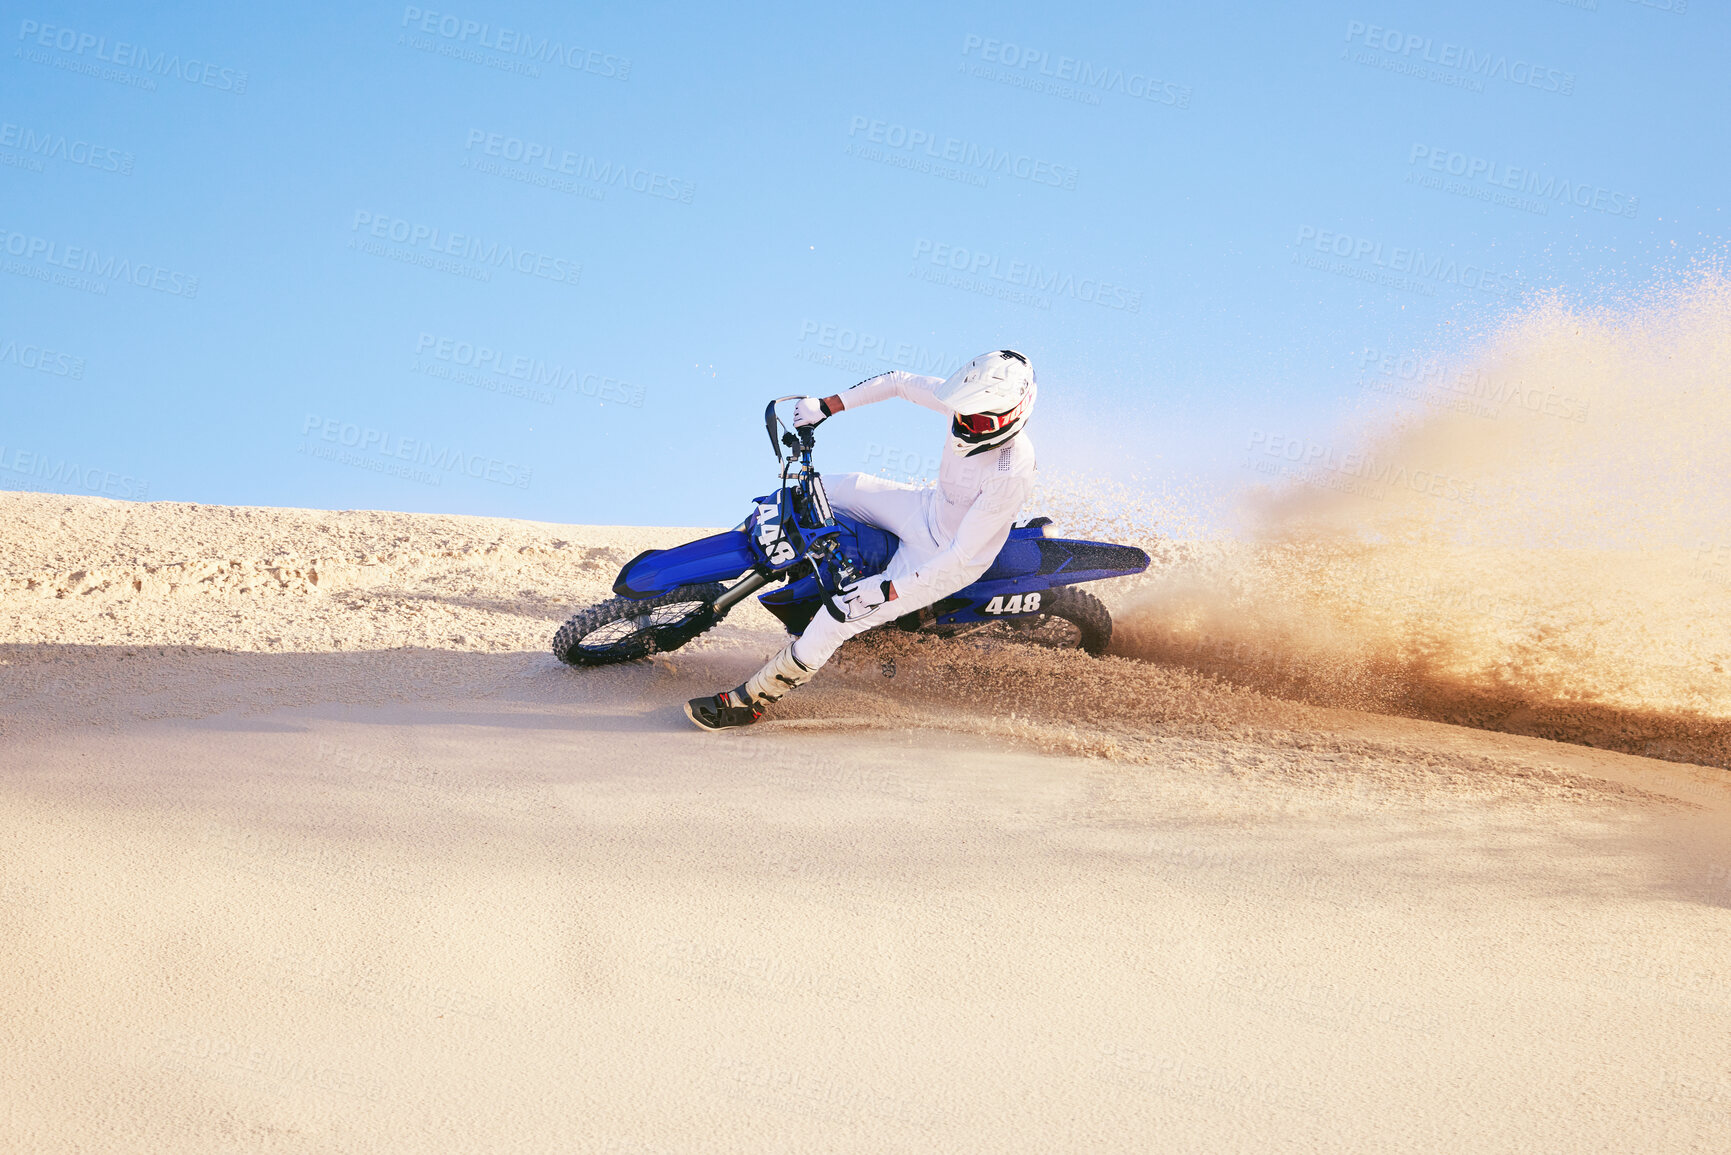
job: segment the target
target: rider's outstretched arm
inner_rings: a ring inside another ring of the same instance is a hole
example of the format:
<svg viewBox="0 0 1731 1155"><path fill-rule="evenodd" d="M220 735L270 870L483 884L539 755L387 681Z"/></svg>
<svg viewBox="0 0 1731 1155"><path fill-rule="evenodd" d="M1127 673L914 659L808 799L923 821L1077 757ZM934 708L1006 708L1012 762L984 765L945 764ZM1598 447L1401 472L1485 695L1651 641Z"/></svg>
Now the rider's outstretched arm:
<svg viewBox="0 0 1731 1155"><path fill-rule="evenodd" d="M949 414L948 408L936 400L935 391L945 380L896 370L863 381L833 397L825 399L833 410L852 409L896 396L942 413Z"/></svg>

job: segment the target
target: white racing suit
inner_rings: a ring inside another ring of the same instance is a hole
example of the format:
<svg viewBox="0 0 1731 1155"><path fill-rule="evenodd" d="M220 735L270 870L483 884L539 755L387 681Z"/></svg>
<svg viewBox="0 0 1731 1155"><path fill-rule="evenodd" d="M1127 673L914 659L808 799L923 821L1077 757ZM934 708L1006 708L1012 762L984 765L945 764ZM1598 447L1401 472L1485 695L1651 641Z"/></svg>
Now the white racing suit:
<svg viewBox="0 0 1731 1155"><path fill-rule="evenodd" d="M953 438L948 439L936 483L917 486L859 473L825 476L825 491L833 509L893 533L901 542L883 573L865 579L870 584L891 580L897 596L851 622L838 620L825 607L819 609L804 633L743 686L753 699L772 701L787 689L804 683L847 639L931 604L972 583L993 564L1035 483L1035 451L1025 430L1006 443L968 456ZM866 380L840 394L845 411L897 396L936 411L951 421L955 414L933 394L943 379L895 371Z"/></svg>

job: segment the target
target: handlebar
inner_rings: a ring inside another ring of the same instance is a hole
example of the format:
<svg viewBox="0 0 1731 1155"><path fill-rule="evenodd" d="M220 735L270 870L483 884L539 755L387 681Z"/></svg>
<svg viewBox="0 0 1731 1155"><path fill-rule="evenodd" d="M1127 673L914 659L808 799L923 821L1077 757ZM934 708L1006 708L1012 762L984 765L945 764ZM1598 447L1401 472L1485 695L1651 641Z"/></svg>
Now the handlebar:
<svg viewBox="0 0 1731 1155"><path fill-rule="evenodd" d="M783 460L781 449L784 444L791 454L802 454L807 460L815 444L815 429L811 426L789 430L779 417L776 407L783 401L798 401L804 395L791 395L777 398L768 403L765 412L765 427L778 462ZM777 437L778 428L783 432Z"/></svg>
<svg viewBox="0 0 1731 1155"><path fill-rule="evenodd" d="M834 526L833 516L819 478L811 463L811 454L815 444L815 426L810 426L789 430L779 417L777 407L781 402L798 400L804 395L790 395L772 400L765 408L765 427L778 463L783 465L783 480L786 485L795 460L800 464L798 485L803 489L809 485L815 508L811 513L824 527ZM813 561L828 560L834 582L822 575L823 567L817 567L827 594L836 592L830 585L843 586L857 580L859 575L851 560L841 551L833 532L820 537L806 556ZM784 458L782 452L784 445L790 453Z"/></svg>

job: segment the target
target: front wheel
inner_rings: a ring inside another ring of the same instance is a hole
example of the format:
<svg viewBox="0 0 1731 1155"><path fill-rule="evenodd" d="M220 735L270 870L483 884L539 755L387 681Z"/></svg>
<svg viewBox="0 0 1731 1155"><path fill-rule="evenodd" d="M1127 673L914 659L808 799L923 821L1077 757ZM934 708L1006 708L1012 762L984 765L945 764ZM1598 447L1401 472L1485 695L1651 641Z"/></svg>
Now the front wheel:
<svg viewBox="0 0 1731 1155"><path fill-rule="evenodd" d="M551 651L561 662L578 667L591 667L627 661L677 649L713 626L719 620L713 604L728 587L719 582L683 586L649 599L614 598L578 613L556 632Z"/></svg>
<svg viewBox="0 0 1731 1155"><path fill-rule="evenodd" d="M1095 657L1104 655L1111 640L1113 625L1109 610L1097 597L1075 586L1061 586L1044 592L1039 613L961 627L936 627L935 631L946 636L965 636L973 641L986 642L1008 641L1064 649L1078 648Z"/></svg>

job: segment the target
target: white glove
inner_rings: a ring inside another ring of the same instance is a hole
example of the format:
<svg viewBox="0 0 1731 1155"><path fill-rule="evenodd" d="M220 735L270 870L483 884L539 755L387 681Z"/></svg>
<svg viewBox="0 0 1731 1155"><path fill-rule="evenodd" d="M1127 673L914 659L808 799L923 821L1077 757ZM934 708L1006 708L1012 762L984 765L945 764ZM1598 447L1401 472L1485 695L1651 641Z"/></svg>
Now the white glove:
<svg viewBox="0 0 1731 1155"><path fill-rule="evenodd" d="M841 589L826 603L827 610L837 621L848 622L857 621L869 615L879 607L897 596L891 581L880 576L865 578Z"/></svg>
<svg viewBox="0 0 1731 1155"><path fill-rule="evenodd" d="M822 407L822 401L816 397L804 397L797 401L794 409L793 420L795 428L813 427L825 420L827 416Z"/></svg>

